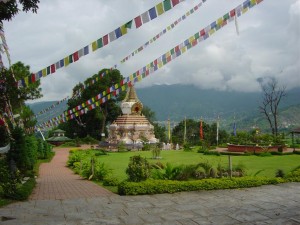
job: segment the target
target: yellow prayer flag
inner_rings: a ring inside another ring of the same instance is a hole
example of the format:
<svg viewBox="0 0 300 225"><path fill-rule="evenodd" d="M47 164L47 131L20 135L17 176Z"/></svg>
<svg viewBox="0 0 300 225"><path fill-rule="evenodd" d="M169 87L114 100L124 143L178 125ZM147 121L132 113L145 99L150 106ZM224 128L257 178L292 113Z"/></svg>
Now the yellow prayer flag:
<svg viewBox="0 0 300 225"><path fill-rule="evenodd" d="M189 43L192 43L195 39L194 35L193 37L192 35L189 39Z"/></svg>
<svg viewBox="0 0 300 225"><path fill-rule="evenodd" d="M64 63L65 67L69 65L69 56L68 56L64 58Z"/></svg>
<svg viewBox="0 0 300 225"><path fill-rule="evenodd" d="M166 58L172 55L171 54L169 51L168 51L166 54Z"/></svg>
<svg viewBox="0 0 300 225"><path fill-rule="evenodd" d="M120 27L122 35L128 34L127 33L127 28L125 24Z"/></svg>
<svg viewBox="0 0 300 225"><path fill-rule="evenodd" d="M27 87L29 82L29 77L28 76L24 78L24 80Z"/></svg>
<svg viewBox="0 0 300 225"><path fill-rule="evenodd" d="M186 52L187 49L185 45L182 49L181 47L181 51L182 53Z"/></svg>
<svg viewBox="0 0 300 225"><path fill-rule="evenodd" d="M210 31L209 29L209 35L212 35L215 31L215 29L211 29Z"/></svg>
<svg viewBox="0 0 300 225"><path fill-rule="evenodd" d="M111 97L111 94L108 94L107 97L108 101Z"/></svg>
<svg viewBox="0 0 300 225"><path fill-rule="evenodd" d="M98 101L95 103L97 107L98 105L99 107L99 102Z"/></svg>
<svg viewBox="0 0 300 225"><path fill-rule="evenodd" d="M134 78L133 79L133 75L132 73L129 77L130 80L132 81Z"/></svg>
<svg viewBox="0 0 300 225"><path fill-rule="evenodd" d="M125 91L126 89L125 85L124 85L121 87L122 91Z"/></svg>
<svg viewBox="0 0 300 225"><path fill-rule="evenodd" d="M77 112L75 114L78 118L78 112Z"/></svg>
<svg viewBox="0 0 300 225"><path fill-rule="evenodd" d="M139 76L138 77L138 81L141 81L142 79L141 75Z"/></svg>
<svg viewBox="0 0 300 225"><path fill-rule="evenodd" d="M118 89L119 85L117 84L115 84L115 89Z"/></svg>
<svg viewBox="0 0 300 225"><path fill-rule="evenodd" d="M96 99L92 98L92 102L95 102L95 100Z"/></svg>
<svg viewBox="0 0 300 225"><path fill-rule="evenodd" d="M243 8L242 11L243 14L247 12L248 10L248 6L247 8Z"/></svg>
<svg viewBox="0 0 300 225"><path fill-rule="evenodd" d="M164 4L160 3L156 5L156 9L159 16L160 15L164 13L163 5Z"/></svg>
<svg viewBox="0 0 300 225"><path fill-rule="evenodd" d="M93 51L97 50L98 46L97 45L97 41L94 41L92 44L92 51Z"/></svg>
<svg viewBox="0 0 300 225"><path fill-rule="evenodd" d="M159 61L158 66L160 69L163 65L163 63L161 62L160 63Z"/></svg>
<svg viewBox="0 0 300 225"><path fill-rule="evenodd" d="M222 17L217 20L217 23L220 27L223 23L223 18Z"/></svg>
<svg viewBox="0 0 300 225"><path fill-rule="evenodd" d="M171 26L169 26L168 25L167 30L171 30Z"/></svg>
<svg viewBox="0 0 300 225"><path fill-rule="evenodd" d="M147 64L146 67L148 69L150 69L151 65L150 67L150 64Z"/></svg>
<svg viewBox="0 0 300 225"><path fill-rule="evenodd" d="M47 69L45 67L42 71L42 75L44 78L47 74Z"/></svg>

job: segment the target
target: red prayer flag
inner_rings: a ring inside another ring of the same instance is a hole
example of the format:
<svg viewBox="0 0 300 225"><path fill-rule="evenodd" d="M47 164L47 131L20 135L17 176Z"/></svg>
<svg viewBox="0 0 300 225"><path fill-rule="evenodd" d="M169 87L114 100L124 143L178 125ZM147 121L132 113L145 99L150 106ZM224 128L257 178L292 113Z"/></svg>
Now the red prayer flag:
<svg viewBox="0 0 300 225"><path fill-rule="evenodd" d="M136 28L140 28L138 27L142 26L142 21L140 16L138 16L133 20L135 20Z"/></svg>
<svg viewBox="0 0 300 225"><path fill-rule="evenodd" d="M233 17L235 16L235 9L234 9L230 11L230 16Z"/></svg>
<svg viewBox="0 0 300 225"><path fill-rule="evenodd" d="M179 4L179 0L172 0L172 3L173 7L178 4Z"/></svg>
<svg viewBox="0 0 300 225"><path fill-rule="evenodd" d="M175 48L175 52L178 52L179 50L179 46L176 46Z"/></svg>
<svg viewBox="0 0 300 225"><path fill-rule="evenodd" d="M31 82L34 83L36 81L35 76L35 74L31 74Z"/></svg>
<svg viewBox="0 0 300 225"><path fill-rule="evenodd" d="M103 37L103 44L104 46L108 44L108 34L104 36Z"/></svg>
<svg viewBox="0 0 300 225"><path fill-rule="evenodd" d="M200 36L204 36L205 34L205 30L203 28L200 32Z"/></svg>
<svg viewBox="0 0 300 225"><path fill-rule="evenodd" d="M200 122L200 140L201 140L205 139L203 137L203 132L202 119Z"/></svg>
<svg viewBox="0 0 300 225"><path fill-rule="evenodd" d="M55 64L52 64L51 67L51 73L55 73Z"/></svg>
<svg viewBox="0 0 300 225"><path fill-rule="evenodd" d="M78 61L79 60L79 56L78 51L74 53L73 54L73 58L74 62Z"/></svg>

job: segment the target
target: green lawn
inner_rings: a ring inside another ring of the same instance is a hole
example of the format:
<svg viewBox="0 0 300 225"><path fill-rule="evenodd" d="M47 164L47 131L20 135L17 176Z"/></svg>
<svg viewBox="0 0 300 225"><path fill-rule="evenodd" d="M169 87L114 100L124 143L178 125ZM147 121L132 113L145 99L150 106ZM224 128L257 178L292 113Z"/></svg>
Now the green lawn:
<svg viewBox="0 0 300 225"><path fill-rule="evenodd" d="M207 160L212 164L216 166L220 163L224 166L228 166L228 156L222 156L204 155L199 153L193 152L186 152L179 150L175 151L162 151L161 154L162 159L158 160L151 159L152 155L151 151L128 152L120 153L109 153L108 155L100 156L102 160L108 167L113 169L113 175L119 179L122 180L126 179L126 175L125 171L127 167L130 157L134 155L140 155L147 158L150 163L154 163L159 161L165 164L168 162L173 165L188 164L196 164ZM232 158L233 166L240 164L246 165L247 175L253 175L260 170L264 170L258 176L263 176L274 177L277 169L282 169L286 173L296 167L300 165L300 155L285 155L281 156L272 156L268 157L252 156L231 156Z"/></svg>

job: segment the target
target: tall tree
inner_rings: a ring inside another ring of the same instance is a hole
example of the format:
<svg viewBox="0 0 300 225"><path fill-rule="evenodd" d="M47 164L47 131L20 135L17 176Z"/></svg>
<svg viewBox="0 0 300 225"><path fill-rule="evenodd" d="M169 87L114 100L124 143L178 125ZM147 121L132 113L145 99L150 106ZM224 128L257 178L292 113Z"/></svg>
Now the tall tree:
<svg viewBox="0 0 300 225"><path fill-rule="evenodd" d="M0 27L3 20L11 20L18 12L22 10L22 11L27 12L32 11L33 13L37 13L38 6L39 0L18 0L20 1L14 0L4 0L0 1Z"/></svg>
<svg viewBox="0 0 300 225"><path fill-rule="evenodd" d="M115 96L105 102L95 109L90 111L86 114L78 117L74 120L70 120L68 123L70 127L65 130L73 133L69 133L72 138L74 132L77 136L82 137L89 135L95 138L101 138L100 134L105 132L106 125L112 122L121 114L121 110L118 104L125 96L125 92L122 92L119 96ZM118 70L103 69L96 74L84 81L85 85L88 87L83 90L80 95L68 101L69 109L73 108L82 103L92 98L105 91L110 87L115 84L119 84L123 77ZM78 90L82 89L83 83L76 85L73 89L74 94L78 92ZM100 79L96 79L104 72L107 74ZM98 80L92 85L88 86L92 81Z"/></svg>
<svg viewBox="0 0 300 225"><path fill-rule="evenodd" d="M284 86L280 86L279 87L278 82L275 78L271 78L268 82L264 83L263 80L260 80L260 84L262 89L262 101L260 106L259 107L260 113L264 115L268 122L273 135L277 136L278 134L278 123L279 109L279 105L282 99L282 98L286 96L286 89Z"/></svg>

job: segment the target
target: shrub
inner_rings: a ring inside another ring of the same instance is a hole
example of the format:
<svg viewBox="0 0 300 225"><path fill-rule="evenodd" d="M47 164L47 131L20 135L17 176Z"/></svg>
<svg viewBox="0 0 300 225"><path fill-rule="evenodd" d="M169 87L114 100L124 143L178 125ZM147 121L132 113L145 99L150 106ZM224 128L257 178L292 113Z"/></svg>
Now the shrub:
<svg viewBox="0 0 300 225"><path fill-rule="evenodd" d="M258 153L257 156L264 157L269 157L273 155L269 152L261 152L263 153Z"/></svg>
<svg viewBox="0 0 300 225"><path fill-rule="evenodd" d="M104 178L103 181L103 185L106 186L118 186L120 182L117 178L109 176L108 176Z"/></svg>
<svg viewBox="0 0 300 225"><path fill-rule="evenodd" d="M259 186L267 184L276 184L284 182L284 180L280 178L263 178L243 177L241 178L236 178L228 179L230 178L214 179L208 179L189 181L181 181L159 180L149 180L137 183L133 182L123 182L118 185L118 193L121 195L133 195L150 194L169 193L173 193L183 191L211 190L221 189L244 188Z"/></svg>
<svg viewBox="0 0 300 225"><path fill-rule="evenodd" d="M93 178L94 180L98 180L100 181L102 180L110 174L112 170L109 168L103 163L101 163L99 159L96 159L94 163L95 163L94 168L94 174Z"/></svg>
<svg viewBox="0 0 300 225"><path fill-rule="evenodd" d="M205 155L213 155L220 156L221 155L220 152L214 151L205 150L203 153Z"/></svg>
<svg viewBox="0 0 300 225"><path fill-rule="evenodd" d="M279 177L283 178L285 175L284 171L281 169L277 169L276 174L275 172L275 177Z"/></svg>
<svg viewBox="0 0 300 225"><path fill-rule="evenodd" d="M124 143L122 142L120 142L117 147L119 153L120 152L127 152L128 151Z"/></svg>
<svg viewBox="0 0 300 225"><path fill-rule="evenodd" d="M156 147L154 148L152 148L152 157L153 159L157 159L160 158L161 150L160 148Z"/></svg>
<svg viewBox="0 0 300 225"><path fill-rule="evenodd" d="M139 155L140 156L134 156L130 157L130 161L126 170L126 174L128 175L128 180L130 181L139 182L147 179L150 175L150 166L147 160Z"/></svg>

